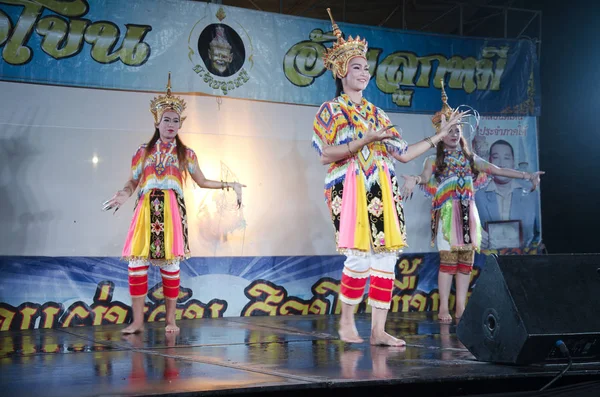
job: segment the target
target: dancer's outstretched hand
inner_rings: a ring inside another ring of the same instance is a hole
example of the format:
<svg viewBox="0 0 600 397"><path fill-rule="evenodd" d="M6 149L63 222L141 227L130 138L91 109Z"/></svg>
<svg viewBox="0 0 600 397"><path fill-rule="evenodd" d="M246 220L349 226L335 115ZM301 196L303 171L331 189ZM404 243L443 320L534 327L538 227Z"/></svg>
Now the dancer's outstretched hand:
<svg viewBox="0 0 600 397"><path fill-rule="evenodd" d="M401 175L401 176L405 181L402 187L401 186L400 194L403 200L408 200L412 197L414 188L415 188L418 183L419 178L417 176L407 175Z"/></svg>
<svg viewBox="0 0 600 397"><path fill-rule="evenodd" d="M443 113L441 116L441 121L440 128L437 135L444 137L448 135L453 126L461 124L462 119L466 114L468 112L464 111L462 112L455 109L447 118Z"/></svg>
<svg viewBox="0 0 600 397"><path fill-rule="evenodd" d="M531 173L529 179L532 184L533 185L531 190L532 192L536 190L540 183L540 176L546 173L543 171L536 171L538 172Z"/></svg>
<svg viewBox="0 0 600 397"><path fill-rule="evenodd" d="M232 189L236 192L237 198L238 208L241 208L242 202L242 188L247 186L243 184L241 184L238 182L234 182L232 187L234 188Z"/></svg>
<svg viewBox="0 0 600 397"><path fill-rule="evenodd" d="M397 127L394 125L389 125L385 127L378 130L370 129L366 132L365 137L368 143L379 141L384 141L382 140L395 137L394 133L390 132L391 129Z"/></svg>
<svg viewBox="0 0 600 397"><path fill-rule="evenodd" d="M127 192L123 190L118 190L112 198L104 202L102 210L106 211L110 210L114 208L114 209L115 214L118 209L119 209L121 205L125 203L130 196Z"/></svg>

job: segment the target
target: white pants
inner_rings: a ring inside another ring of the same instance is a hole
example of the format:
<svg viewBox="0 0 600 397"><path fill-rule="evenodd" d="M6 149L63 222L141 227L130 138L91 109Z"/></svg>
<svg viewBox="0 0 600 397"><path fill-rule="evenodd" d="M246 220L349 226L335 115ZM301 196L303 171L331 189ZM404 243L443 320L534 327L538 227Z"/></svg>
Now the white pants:
<svg viewBox="0 0 600 397"><path fill-rule="evenodd" d="M342 302L352 305L360 303L363 299L364 290L366 286L367 280L370 276L370 283L368 304L373 307L384 309L390 309L393 288L395 277L395 268L397 261L397 253L382 253L374 254L372 253L364 256L360 255L349 255L345 262L341 282L339 298Z"/></svg>

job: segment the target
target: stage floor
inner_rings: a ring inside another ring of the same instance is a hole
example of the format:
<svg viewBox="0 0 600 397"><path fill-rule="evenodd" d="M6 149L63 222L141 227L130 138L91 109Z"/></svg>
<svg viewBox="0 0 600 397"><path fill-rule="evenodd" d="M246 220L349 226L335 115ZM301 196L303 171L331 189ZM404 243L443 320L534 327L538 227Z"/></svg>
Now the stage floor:
<svg viewBox="0 0 600 397"><path fill-rule="evenodd" d="M344 391L348 395L378 392L382 395L421 391L424 395L464 395L475 392L513 390L541 387L563 368L559 365L518 367L477 362L457 339L454 325L444 325L434 320L435 313L399 313L389 315L387 331L407 340L407 348L373 347L367 343L348 345L338 340L336 332L338 316L296 316L227 318L179 321L181 332L168 338L164 332L164 323L149 323L142 335L122 337L120 331L124 326L105 326L23 331L0 332L0 393L4 396L60 396L153 395L200 394L204 395L247 394L266 395L283 392L287 395L325 395ZM600 363L575 364L562 382L588 381L600 378ZM357 315L357 325L360 334L368 340L370 329L370 315Z"/></svg>

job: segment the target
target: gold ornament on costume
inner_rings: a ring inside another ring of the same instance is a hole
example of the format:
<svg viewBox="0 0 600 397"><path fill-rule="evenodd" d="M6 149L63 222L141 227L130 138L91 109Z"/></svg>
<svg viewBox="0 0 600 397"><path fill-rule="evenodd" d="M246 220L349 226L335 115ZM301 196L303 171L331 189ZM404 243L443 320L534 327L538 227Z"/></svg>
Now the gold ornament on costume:
<svg viewBox="0 0 600 397"><path fill-rule="evenodd" d="M342 33L338 26L334 21L331 13L330 8L326 8L331 20L334 34L337 38L337 42L330 48L326 50L323 58L324 64L327 69L332 71L334 78L338 77L345 77L347 74L348 61L352 58L359 56L366 59L368 45L365 39L361 40L359 36L354 39L350 35L347 41L342 37Z"/></svg>
<svg viewBox="0 0 600 397"><path fill-rule="evenodd" d="M150 110L153 115L156 126L160 123L163 114L167 111L174 111L180 116L180 125L182 125L186 117L182 117L182 114L186 107L186 103L182 98L171 95L171 74L169 71L166 95L161 95L154 98L150 104Z"/></svg>
<svg viewBox="0 0 600 397"><path fill-rule="evenodd" d="M444 88L444 81L445 80L441 79L441 97L443 105L441 110L435 113L432 119L432 123L435 129L437 130L441 127L442 115L446 116L446 119L449 119L451 115L454 110L448 104L448 98Z"/></svg>

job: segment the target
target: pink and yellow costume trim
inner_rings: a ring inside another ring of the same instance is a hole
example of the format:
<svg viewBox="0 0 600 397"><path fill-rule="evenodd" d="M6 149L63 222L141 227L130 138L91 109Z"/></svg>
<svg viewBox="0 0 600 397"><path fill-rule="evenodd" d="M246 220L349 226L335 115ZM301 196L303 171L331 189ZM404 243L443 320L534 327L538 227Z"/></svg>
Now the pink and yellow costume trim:
<svg viewBox="0 0 600 397"><path fill-rule="evenodd" d="M150 152L146 154L146 145L142 145L132 157L132 171L134 179L138 181L139 189L139 195L122 254L127 260L145 260L160 266L174 263L190 257L187 230L187 221L183 196L183 181L178 159L175 142L163 143L159 139ZM190 174L194 172L197 166L197 159L193 150L187 149L187 168Z"/></svg>

